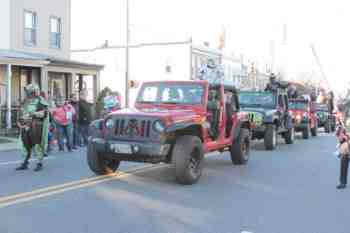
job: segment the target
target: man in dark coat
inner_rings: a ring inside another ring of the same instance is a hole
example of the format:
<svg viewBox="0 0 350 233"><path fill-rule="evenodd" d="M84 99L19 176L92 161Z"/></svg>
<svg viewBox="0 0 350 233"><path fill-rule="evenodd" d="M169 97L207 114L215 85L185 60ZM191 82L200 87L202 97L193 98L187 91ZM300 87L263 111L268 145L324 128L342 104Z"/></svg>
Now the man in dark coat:
<svg viewBox="0 0 350 233"><path fill-rule="evenodd" d="M274 73L272 73L269 78L269 82L266 87L265 90L266 91L277 91L277 90L280 86L279 82L278 82Z"/></svg>
<svg viewBox="0 0 350 233"><path fill-rule="evenodd" d="M81 92L80 94L79 103L79 116L78 118L79 130L81 134L84 146L85 144L86 146L88 142L89 130L89 126L92 120L92 114L91 109L92 107L90 103L88 102L87 102L85 93Z"/></svg>
<svg viewBox="0 0 350 233"><path fill-rule="evenodd" d="M80 116L79 107L79 100L77 95L75 94L71 94L70 97L70 103L73 107L75 110L75 115L74 115L72 120L73 122L73 150L77 149L78 146L81 146L81 140L79 128L79 114Z"/></svg>

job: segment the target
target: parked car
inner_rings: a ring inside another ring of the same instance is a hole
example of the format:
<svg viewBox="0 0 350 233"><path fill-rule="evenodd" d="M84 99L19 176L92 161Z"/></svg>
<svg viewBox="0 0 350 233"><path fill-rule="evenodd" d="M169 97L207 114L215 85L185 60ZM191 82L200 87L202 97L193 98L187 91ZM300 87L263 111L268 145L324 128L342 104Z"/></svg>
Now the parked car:
<svg viewBox="0 0 350 233"><path fill-rule="evenodd" d="M146 82L141 86L134 108L124 109L113 112L102 119L94 121L91 125L91 129L94 133L90 139L87 152L87 159L90 169L99 175L115 172L122 161L128 161L152 163L165 163L174 165L177 182L184 184L192 184L197 182L201 176L204 164L204 155L209 152L218 151L222 152L229 151L233 164L241 165L248 163L250 148L250 125L247 114L240 112L237 92L234 87L220 84L211 84L207 81L168 81ZM232 96L228 100L227 96Z"/></svg>
<svg viewBox="0 0 350 233"><path fill-rule="evenodd" d="M274 150L276 147L278 139L278 135L282 136L287 144L293 144L294 140L294 129L291 117L288 110L288 96L285 88L279 88L275 91L248 91L240 92L239 98L241 110L242 111L247 113L252 127L252 139L264 139L265 150Z"/></svg>
<svg viewBox="0 0 350 233"><path fill-rule="evenodd" d="M293 118L294 127L296 132L302 132L303 139L308 139L310 136L310 132L312 136L317 136L318 128L318 118L316 114L316 107L314 103L307 99L301 98L299 99L291 99L289 100L289 104L290 112Z"/></svg>

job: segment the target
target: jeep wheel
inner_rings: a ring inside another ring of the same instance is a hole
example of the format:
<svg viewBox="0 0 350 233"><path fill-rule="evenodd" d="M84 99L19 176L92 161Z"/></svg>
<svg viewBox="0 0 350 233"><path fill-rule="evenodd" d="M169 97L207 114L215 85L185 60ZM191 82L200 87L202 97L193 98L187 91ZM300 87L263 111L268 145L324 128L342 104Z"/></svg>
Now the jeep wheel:
<svg viewBox="0 0 350 233"><path fill-rule="evenodd" d="M332 123L331 126L331 132L335 132L336 128L335 123Z"/></svg>
<svg viewBox="0 0 350 233"><path fill-rule="evenodd" d="M275 125L271 124L270 124L268 125L267 125L264 138L264 142L266 150L274 150L276 148L277 142L277 130Z"/></svg>
<svg viewBox="0 0 350 233"><path fill-rule="evenodd" d="M324 129L325 133L330 133L331 129L330 123L328 120L325 124Z"/></svg>
<svg viewBox="0 0 350 233"><path fill-rule="evenodd" d="M187 136L182 136L177 139L174 147L172 156L175 169L176 179L181 184L187 185L196 183L199 179L202 173L203 167L204 153L202 143L198 137L194 136L190 136L186 135Z"/></svg>
<svg viewBox="0 0 350 233"><path fill-rule="evenodd" d="M316 121L314 128L311 129L311 133L313 137L316 137L318 133L318 125Z"/></svg>
<svg viewBox="0 0 350 233"><path fill-rule="evenodd" d="M89 142L87 150L87 161L90 168L95 174L100 175L104 175L113 173L118 169L120 162L121 161L111 160L107 159L98 154L94 146L91 142Z"/></svg>
<svg viewBox="0 0 350 233"><path fill-rule="evenodd" d="M295 135L295 130L294 128L290 128L285 134L284 137L285 135L284 139L285 137L285 143L288 144L292 144L294 143Z"/></svg>
<svg viewBox="0 0 350 233"><path fill-rule="evenodd" d="M246 164L247 163L249 159L250 149L250 135L249 130L245 129L241 129L240 135L239 135L235 141L233 141L230 151L230 153L231 159L233 164L238 165Z"/></svg>
<svg viewBox="0 0 350 233"><path fill-rule="evenodd" d="M306 128L303 129L302 134L303 139L308 139L310 135L310 125L308 124Z"/></svg>

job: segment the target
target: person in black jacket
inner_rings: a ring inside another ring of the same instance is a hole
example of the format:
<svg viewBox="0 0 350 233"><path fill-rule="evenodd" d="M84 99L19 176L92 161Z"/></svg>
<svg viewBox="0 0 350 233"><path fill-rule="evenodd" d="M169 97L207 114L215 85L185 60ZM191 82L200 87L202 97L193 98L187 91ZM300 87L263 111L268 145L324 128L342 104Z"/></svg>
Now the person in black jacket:
<svg viewBox="0 0 350 233"><path fill-rule="evenodd" d="M78 148L78 146L81 146L81 141L79 127L79 121L78 123L79 117L79 99L77 95L73 93L73 94L70 95L70 101L69 103L74 107L75 113L72 120L73 122L73 150L79 149Z"/></svg>
<svg viewBox="0 0 350 233"><path fill-rule="evenodd" d="M89 126L92 120L91 105L89 102L87 102L86 98L84 93L80 93L79 104L78 103L79 109L79 116L78 118L79 130L82 137L82 143L87 146L88 142L89 130Z"/></svg>
<svg viewBox="0 0 350 233"><path fill-rule="evenodd" d="M276 77L274 73L271 73L270 77L269 78L269 83L266 85L265 90L265 91L269 91L273 92L278 91L276 90L280 87L280 83L278 82Z"/></svg>
<svg viewBox="0 0 350 233"><path fill-rule="evenodd" d="M337 189L342 189L346 188L347 184L347 180L349 164L350 160L349 155L350 152L349 135L348 135L344 125L341 124L338 128L336 134L337 137L339 141L340 146L339 147L340 167L340 182L338 186L337 185Z"/></svg>

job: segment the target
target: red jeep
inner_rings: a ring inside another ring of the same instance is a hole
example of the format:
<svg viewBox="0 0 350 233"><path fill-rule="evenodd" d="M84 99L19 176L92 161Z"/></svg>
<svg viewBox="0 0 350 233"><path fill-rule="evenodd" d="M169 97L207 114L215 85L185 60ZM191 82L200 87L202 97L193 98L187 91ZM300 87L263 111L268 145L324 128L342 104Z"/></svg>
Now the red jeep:
<svg viewBox="0 0 350 233"><path fill-rule="evenodd" d="M170 163L174 164L177 181L182 184L192 184L198 181L202 173L204 154L209 152L218 151L222 152L229 150L233 164L246 164L249 158L250 142L250 126L247 115L239 112L239 106L237 94L235 88L217 84L210 84L206 81L158 81L158 82L145 82L140 89L134 108L124 109L111 113L103 119L95 121L90 125L92 134L90 138L87 153L87 158L90 169L98 175L115 172L121 161L128 161L152 163Z"/></svg>
<svg viewBox="0 0 350 233"><path fill-rule="evenodd" d="M304 139L308 139L311 131L312 136L317 136L318 126L318 122L315 103L310 101L306 99L290 99L289 102L289 106L290 112L293 117L293 120L296 132L302 132L302 135Z"/></svg>

